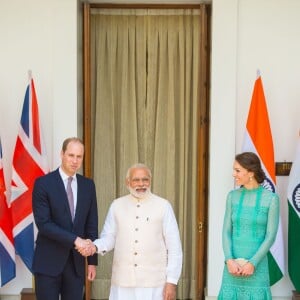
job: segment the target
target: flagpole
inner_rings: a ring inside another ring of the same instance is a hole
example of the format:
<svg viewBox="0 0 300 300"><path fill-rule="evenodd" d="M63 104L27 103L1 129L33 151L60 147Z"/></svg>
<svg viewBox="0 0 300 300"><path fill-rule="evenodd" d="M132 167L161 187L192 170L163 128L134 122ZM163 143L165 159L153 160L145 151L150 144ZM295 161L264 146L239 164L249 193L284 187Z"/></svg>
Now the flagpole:
<svg viewBox="0 0 300 300"><path fill-rule="evenodd" d="M32 291L34 295L35 293L35 279L33 274L32 276ZM28 81L31 82L32 78L32 71L30 68L28 71Z"/></svg>
<svg viewBox="0 0 300 300"><path fill-rule="evenodd" d="M33 274L32 276L32 290L35 295L35 278Z"/></svg>
<svg viewBox="0 0 300 300"><path fill-rule="evenodd" d="M32 276L32 292L34 296L35 294L35 278L33 274ZM31 83L32 79L32 71L30 68L28 71L28 78L29 84Z"/></svg>
<svg viewBox="0 0 300 300"><path fill-rule="evenodd" d="M32 290L35 295L35 279L33 274L32 276ZM30 68L28 71L28 81L31 82L32 78L32 71Z"/></svg>
<svg viewBox="0 0 300 300"><path fill-rule="evenodd" d="M28 72L28 77L29 83L31 81L32 77L32 70L29 69Z"/></svg>
<svg viewBox="0 0 300 300"><path fill-rule="evenodd" d="M257 78L259 78L261 76L260 69L257 69Z"/></svg>

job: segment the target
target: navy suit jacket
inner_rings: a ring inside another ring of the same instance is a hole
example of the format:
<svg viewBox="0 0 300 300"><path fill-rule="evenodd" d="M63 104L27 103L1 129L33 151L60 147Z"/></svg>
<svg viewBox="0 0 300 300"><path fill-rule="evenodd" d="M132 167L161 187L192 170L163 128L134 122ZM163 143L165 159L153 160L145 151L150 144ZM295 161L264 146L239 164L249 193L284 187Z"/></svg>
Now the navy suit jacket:
<svg viewBox="0 0 300 300"><path fill-rule="evenodd" d="M32 197L33 214L38 230L33 261L33 272L52 276L56 276L62 272L66 262L71 254L72 255L76 272L80 276L84 276L85 272L85 258L78 253L74 248L74 242L77 236L94 240L98 237L98 219L96 194L94 181L78 174L76 175L78 187L77 192L77 203L74 222L72 220L65 188L64 184L58 169L46 175L38 178L37 178L34 185ZM88 264L93 265L97 265L97 254L88 258Z"/></svg>

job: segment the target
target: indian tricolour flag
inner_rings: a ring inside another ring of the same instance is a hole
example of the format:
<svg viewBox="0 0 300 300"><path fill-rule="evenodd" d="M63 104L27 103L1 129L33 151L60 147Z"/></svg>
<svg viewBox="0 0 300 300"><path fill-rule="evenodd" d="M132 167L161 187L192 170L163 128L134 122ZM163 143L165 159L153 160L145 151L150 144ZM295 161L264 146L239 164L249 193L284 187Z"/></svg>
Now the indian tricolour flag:
<svg viewBox="0 0 300 300"><path fill-rule="evenodd" d="M287 194L288 200L288 265L289 275L292 282L296 290L300 291L300 252L300 138L297 147L296 156L293 162L289 177L289 181Z"/></svg>
<svg viewBox="0 0 300 300"><path fill-rule="evenodd" d="M262 82L260 75L259 75L255 82L253 93L247 120L246 129L242 150L243 151L250 151L256 153L259 157L261 161L263 169L266 175L266 178L263 184L264 187L274 192L276 191L276 185L275 168L273 144L266 102L265 99ZM284 273L284 248L282 230L282 224L280 219L277 235L275 241L268 254L270 284L272 285L282 278Z"/></svg>

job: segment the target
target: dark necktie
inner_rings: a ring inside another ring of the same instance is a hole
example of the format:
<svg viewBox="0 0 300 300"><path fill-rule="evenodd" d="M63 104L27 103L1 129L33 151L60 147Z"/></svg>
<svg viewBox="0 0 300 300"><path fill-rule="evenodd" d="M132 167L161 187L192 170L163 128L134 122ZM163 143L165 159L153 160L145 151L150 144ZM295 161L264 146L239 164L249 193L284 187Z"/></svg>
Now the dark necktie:
<svg viewBox="0 0 300 300"><path fill-rule="evenodd" d="M67 195L70 209L72 220L73 222L74 216L74 203L73 192L71 187L71 183L73 179L73 177L68 177L67 189L66 192L67 190Z"/></svg>

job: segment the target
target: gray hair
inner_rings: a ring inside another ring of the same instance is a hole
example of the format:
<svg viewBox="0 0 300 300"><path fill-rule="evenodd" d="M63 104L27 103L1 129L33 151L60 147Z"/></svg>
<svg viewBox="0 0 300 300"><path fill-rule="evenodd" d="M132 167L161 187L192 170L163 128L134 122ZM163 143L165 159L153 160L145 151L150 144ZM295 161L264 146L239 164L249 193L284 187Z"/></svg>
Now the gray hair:
<svg viewBox="0 0 300 300"><path fill-rule="evenodd" d="M130 179L130 176L133 169L145 169L148 173L149 177L152 178L152 174L150 169L149 168L149 167L144 164L140 163L137 163L128 168L126 175L126 180Z"/></svg>

